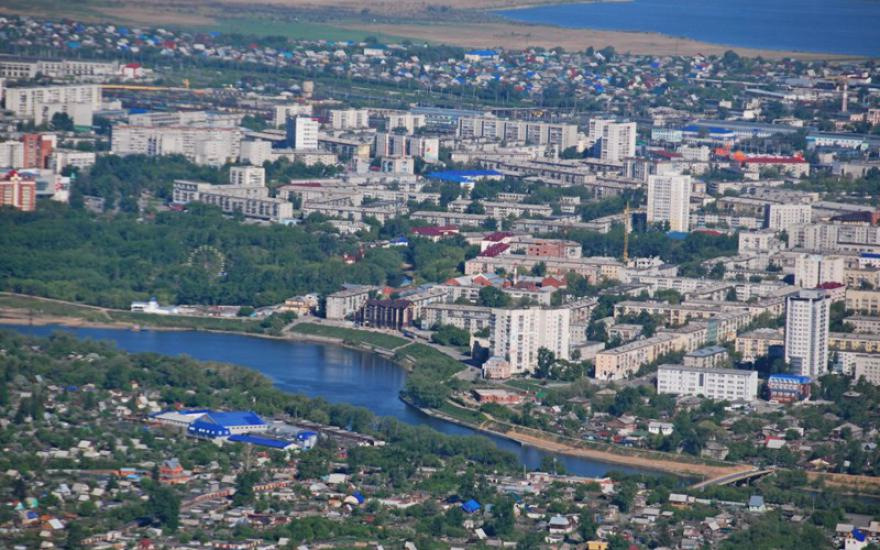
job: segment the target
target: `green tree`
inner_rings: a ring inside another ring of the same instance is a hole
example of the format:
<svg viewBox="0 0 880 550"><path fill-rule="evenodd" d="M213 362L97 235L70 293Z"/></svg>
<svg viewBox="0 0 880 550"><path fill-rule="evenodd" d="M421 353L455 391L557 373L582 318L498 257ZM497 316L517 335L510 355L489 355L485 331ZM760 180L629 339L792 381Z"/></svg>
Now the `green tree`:
<svg viewBox="0 0 880 550"><path fill-rule="evenodd" d="M176 531L179 525L180 498L174 490L167 486L154 485L148 493L147 511L157 524L171 531Z"/></svg>
<svg viewBox="0 0 880 550"><path fill-rule="evenodd" d="M479 291L479 302L481 306L496 308L502 308L510 306L510 296L498 289L491 286L486 286Z"/></svg>

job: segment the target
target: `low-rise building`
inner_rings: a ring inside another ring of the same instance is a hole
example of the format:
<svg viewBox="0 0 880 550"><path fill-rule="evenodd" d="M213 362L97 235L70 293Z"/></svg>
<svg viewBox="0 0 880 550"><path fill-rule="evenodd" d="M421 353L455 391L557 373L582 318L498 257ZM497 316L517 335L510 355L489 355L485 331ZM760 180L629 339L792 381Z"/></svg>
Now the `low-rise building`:
<svg viewBox="0 0 880 550"><path fill-rule="evenodd" d="M788 403L809 398L811 387L811 378L807 376L787 374L773 374L769 376L767 384L769 393L769 400L782 403Z"/></svg>
<svg viewBox="0 0 880 550"><path fill-rule="evenodd" d="M758 377L756 371L751 371L722 368L709 369L679 365L662 365L658 368L657 379L657 389L658 393L695 396L700 396L712 399L732 401L739 400L753 400L757 398L758 390Z"/></svg>
<svg viewBox="0 0 880 550"><path fill-rule="evenodd" d="M376 287L364 285L352 285L342 290L331 294L326 297L325 308L325 314L327 319L339 320L351 318L360 311L369 299L372 293L376 291Z"/></svg>
<svg viewBox="0 0 880 550"><path fill-rule="evenodd" d="M713 368L725 365L729 362L729 356L726 348L719 346L710 346L689 352L684 356L683 361L684 365L688 367L709 368Z"/></svg>

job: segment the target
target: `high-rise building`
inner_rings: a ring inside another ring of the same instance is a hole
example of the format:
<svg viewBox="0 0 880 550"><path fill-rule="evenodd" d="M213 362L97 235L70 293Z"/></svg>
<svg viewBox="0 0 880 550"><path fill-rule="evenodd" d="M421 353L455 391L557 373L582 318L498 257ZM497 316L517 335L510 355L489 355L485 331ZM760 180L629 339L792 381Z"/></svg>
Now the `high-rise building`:
<svg viewBox="0 0 880 550"><path fill-rule="evenodd" d="M31 168L44 169L48 167L48 160L55 146L56 140L54 135L48 134L24 134L21 139L23 146L23 162L22 167L27 168Z"/></svg>
<svg viewBox="0 0 880 550"><path fill-rule="evenodd" d="M534 307L518 309L494 309L491 327L491 347L492 355L506 359L513 374L532 372L537 367L539 348L545 348L554 353L557 358L569 359L570 341L570 309L545 309Z"/></svg>
<svg viewBox="0 0 880 550"><path fill-rule="evenodd" d="M797 294L789 296L786 303L785 346L785 361L793 366L794 373L815 379L827 373L828 354L829 320L830 299L824 290L802 290Z"/></svg>
<svg viewBox="0 0 880 550"><path fill-rule="evenodd" d="M634 157L636 153L636 123L631 122L627 123L608 123L603 126L603 131L600 144L601 150L600 159L606 162L613 163L619 163L627 158Z"/></svg>
<svg viewBox="0 0 880 550"><path fill-rule="evenodd" d="M318 135L319 123L315 120L309 117L301 116L295 116L287 119L286 132L288 145L296 150L316 150L318 147Z"/></svg>
<svg viewBox="0 0 880 550"><path fill-rule="evenodd" d="M691 177L686 175L650 175L648 181L647 222L652 223L659 223L668 222L671 230L685 232L689 230L691 183Z"/></svg>
<svg viewBox="0 0 880 550"><path fill-rule="evenodd" d="M24 176L15 171L11 171L5 174L0 174L0 207L8 206L25 211L32 211L36 209L36 180L31 177Z"/></svg>
<svg viewBox="0 0 880 550"><path fill-rule="evenodd" d="M796 257L794 275L795 285L805 288L815 288L824 283L832 282L837 283L844 283L846 279L845 274L845 264L843 256L828 256L817 254L802 254Z"/></svg>
<svg viewBox="0 0 880 550"><path fill-rule="evenodd" d="M36 125L50 122L55 113L65 113L69 115L76 125L92 125L92 113L100 108L102 99L100 86L93 84L79 84L75 85L47 86L15 88L8 88L4 90L5 107L16 115L32 119Z"/></svg>

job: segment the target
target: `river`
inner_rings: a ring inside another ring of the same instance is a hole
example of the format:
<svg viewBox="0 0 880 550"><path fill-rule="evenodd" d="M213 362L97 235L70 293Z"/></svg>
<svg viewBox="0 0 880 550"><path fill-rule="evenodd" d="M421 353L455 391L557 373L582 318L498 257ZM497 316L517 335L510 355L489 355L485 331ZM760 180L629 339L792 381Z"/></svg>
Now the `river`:
<svg viewBox="0 0 880 550"><path fill-rule="evenodd" d="M394 363L375 354L331 345L261 338L252 336L194 331L165 331L94 328L75 328L52 325L44 326L7 325L2 327L35 336L47 336L57 330L67 331L80 338L114 342L120 349L131 353L150 352L168 355L186 355L199 360L225 362L253 369L268 377L281 390L325 399L337 403L346 403L367 408L377 415L394 417L406 423L426 425L449 435L478 435L489 438L497 447L515 454L528 469L535 469L546 455L554 456L569 474L599 478L612 470L630 473L645 473L639 469L547 452L500 437L482 434L471 429L428 416L402 402L398 396L406 377L405 371Z"/></svg>
<svg viewBox="0 0 880 550"><path fill-rule="evenodd" d="M875 57L880 55L880 2L873 0L632 0L623 1L559 4L497 12L506 18L522 22L556 25L561 27L636 32L653 32L676 37L684 37L704 42L757 49L828 53ZM607 44L593 44L598 49Z"/></svg>

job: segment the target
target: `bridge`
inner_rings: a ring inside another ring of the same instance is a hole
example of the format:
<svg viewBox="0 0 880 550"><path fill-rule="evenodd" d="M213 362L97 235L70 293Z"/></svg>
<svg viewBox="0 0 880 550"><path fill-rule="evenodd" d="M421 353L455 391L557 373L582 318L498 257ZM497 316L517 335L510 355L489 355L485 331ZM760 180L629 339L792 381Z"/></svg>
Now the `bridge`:
<svg viewBox="0 0 880 550"><path fill-rule="evenodd" d="M749 481L769 475L776 472L776 467L761 469L752 469L747 471L728 474L714 478L708 479L691 486L691 489L702 489L711 486L721 486L735 484L744 481Z"/></svg>

